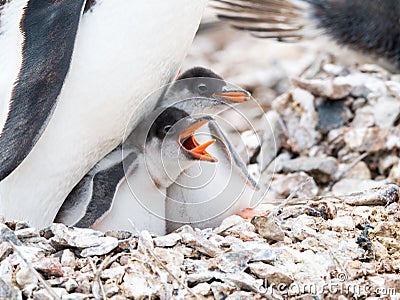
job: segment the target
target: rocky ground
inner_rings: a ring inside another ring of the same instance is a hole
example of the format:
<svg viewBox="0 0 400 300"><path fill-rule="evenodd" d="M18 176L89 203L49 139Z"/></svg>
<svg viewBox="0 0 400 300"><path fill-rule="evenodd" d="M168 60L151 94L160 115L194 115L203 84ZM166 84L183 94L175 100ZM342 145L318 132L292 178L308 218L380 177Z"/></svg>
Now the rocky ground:
<svg viewBox="0 0 400 300"><path fill-rule="evenodd" d="M197 230L187 226L166 236L153 236L147 232L114 232L104 233L83 229L68 228L58 223L39 231L22 222L3 222L0 226L0 299L274 299L400 299L400 219L399 198L400 170L400 76L376 65L356 62L353 57L341 52L329 53L330 47L316 43L285 45L257 39L226 29L217 29L203 31L197 38L184 66L203 65L212 68L230 81L251 91L257 102L247 103L242 109L255 127L237 124L242 140L233 142L246 145L243 149L238 147L254 174L261 177L263 186L268 191L258 209L269 212L268 216L245 220L238 216L230 216L216 229ZM269 121L268 131L259 124L264 117ZM262 136L260 145L254 143L254 136Z"/></svg>

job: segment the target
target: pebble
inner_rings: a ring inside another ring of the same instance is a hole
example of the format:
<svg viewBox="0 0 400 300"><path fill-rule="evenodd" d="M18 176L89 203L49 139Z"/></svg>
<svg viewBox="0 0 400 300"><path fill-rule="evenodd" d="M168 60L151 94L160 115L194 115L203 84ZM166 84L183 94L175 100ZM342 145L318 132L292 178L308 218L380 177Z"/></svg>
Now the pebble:
<svg viewBox="0 0 400 300"><path fill-rule="evenodd" d="M15 233L6 225L2 223L0 223L0 240L3 242L11 242L16 245L22 245L20 241L17 237Z"/></svg>
<svg viewBox="0 0 400 300"><path fill-rule="evenodd" d="M390 170L388 177L392 182L398 185L400 185L400 162L396 162L398 163L394 164Z"/></svg>
<svg viewBox="0 0 400 300"><path fill-rule="evenodd" d="M257 162L263 171L275 158L277 153L281 148L287 138L287 131L284 122L279 114L275 111L270 111L264 114L270 128L266 128L262 136L262 142L261 149L260 153L263 153L257 157Z"/></svg>
<svg viewBox="0 0 400 300"><path fill-rule="evenodd" d="M154 244L158 247L172 247L176 245L181 239L181 235L177 233L173 233L163 236L156 237L154 240Z"/></svg>
<svg viewBox="0 0 400 300"><path fill-rule="evenodd" d="M62 254L61 259L61 261L62 267L66 267L75 268L76 264L76 258L72 251L69 249L65 249Z"/></svg>
<svg viewBox="0 0 400 300"><path fill-rule="evenodd" d="M344 136L344 140L347 147L353 151L362 152L369 152L373 153L384 150L386 151L391 150L394 148L400 148L400 139L398 135L399 131L397 127L387 128L369 127L371 128L349 128L345 129Z"/></svg>
<svg viewBox="0 0 400 300"><path fill-rule="evenodd" d="M314 102L314 96L307 91L299 88L296 88L281 96L272 103L273 110L279 112L285 125L286 132L288 137L285 143L289 145L292 151L297 152L303 152L315 145L322 135L316 130L316 128L318 121L318 116Z"/></svg>
<svg viewBox="0 0 400 300"><path fill-rule="evenodd" d="M315 218L309 216L303 215L301 215L296 218L291 219L287 224L287 225L290 229L290 233L293 238L297 240L302 241L309 237L314 237L314 239L317 235L316 229L317 229Z"/></svg>
<svg viewBox="0 0 400 300"><path fill-rule="evenodd" d="M3 299L9 299L22 300L22 293L18 288L14 286L9 282L6 281L1 278L0 279L0 298Z"/></svg>
<svg viewBox="0 0 400 300"><path fill-rule="evenodd" d="M77 293L70 293L72 294L64 295L63 295L61 300L83 300L90 299L90 298L87 294Z"/></svg>
<svg viewBox="0 0 400 300"><path fill-rule="evenodd" d="M214 299L218 300L222 300L227 298L228 295L232 294L232 292L236 289L231 285L219 282L214 282L211 284L211 288L213 295Z"/></svg>
<svg viewBox="0 0 400 300"><path fill-rule="evenodd" d="M40 289L42 290L35 291L33 294L33 299L36 300L54 300L54 299L46 289ZM58 297L63 299L64 296L68 295L67 291L63 288L52 288L52 290Z"/></svg>
<svg viewBox="0 0 400 300"><path fill-rule="evenodd" d="M104 289L107 297L111 297L117 294L118 294L119 290L120 290L117 284L115 283L107 283L104 285Z"/></svg>
<svg viewBox="0 0 400 300"><path fill-rule="evenodd" d="M255 227L257 232L264 238L268 240L275 241L283 241L285 236L285 234L280 225L274 219L266 217L254 217L251 222Z"/></svg>
<svg viewBox="0 0 400 300"><path fill-rule="evenodd" d="M157 291L157 286L151 286L146 279L147 278L139 274L129 273L124 276L124 281L121 286L121 289L125 297L133 298L133 299L146 297L152 297L156 295Z"/></svg>
<svg viewBox="0 0 400 300"><path fill-rule="evenodd" d="M348 195L354 193L358 193L361 191L368 190L374 188L376 188L381 186L386 183L385 182L381 182L374 180L367 180L352 178L346 178L342 179L338 182L332 187L332 195L340 196L344 195Z"/></svg>
<svg viewBox="0 0 400 300"><path fill-rule="evenodd" d="M381 205L385 206L391 203L398 202L399 198L399 189L397 185L392 184L386 185L381 186L361 192L355 193L350 195L345 198L345 202L350 205Z"/></svg>
<svg viewBox="0 0 400 300"><path fill-rule="evenodd" d="M400 112L400 101L394 98L383 98L376 102L373 108L374 117L376 125L383 128L387 128L393 126L395 122L399 116Z"/></svg>
<svg viewBox="0 0 400 300"><path fill-rule="evenodd" d="M268 282L268 286L271 285L278 285L283 283L287 286L288 286L294 282L292 281L294 281L292 277L287 275L286 271L281 271L277 268L268 264L267 264L260 262L255 262L257 263L253 263L249 264L249 267L252 273L253 273L258 277L262 279L264 279Z"/></svg>
<svg viewBox="0 0 400 300"><path fill-rule="evenodd" d="M340 232L347 231L351 231L355 229L355 226L353 218L350 216L344 216L342 217L338 217L331 220L327 221L327 225L331 227L333 229L332 230Z"/></svg>
<svg viewBox="0 0 400 300"><path fill-rule="evenodd" d="M39 237L39 234L36 229L32 228L23 228L25 229L20 229L15 231L16 236L20 239L24 239L34 237Z"/></svg>
<svg viewBox="0 0 400 300"><path fill-rule="evenodd" d="M208 241L197 234L191 229L190 232L183 232L181 236L182 236L182 243L188 246L196 248L199 251L211 257L214 257L221 253L221 250Z"/></svg>
<svg viewBox="0 0 400 300"><path fill-rule="evenodd" d="M395 165L396 164L400 162L400 158L396 155L389 155L384 157L379 160L379 172L382 174L386 173L388 169L389 169Z"/></svg>
<svg viewBox="0 0 400 300"><path fill-rule="evenodd" d="M6 258L6 257L12 253L13 249L11 245L7 242L0 242L0 261L1 261Z"/></svg>
<svg viewBox="0 0 400 300"><path fill-rule="evenodd" d="M78 283L73 279L69 278L66 282L62 284L62 287L66 289L67 292L70 293L74 291L78 286Z"/></svg>
<svg viewBox="0 0 400 300"><path fill-rule="evenodd" d="M29 299L33 298L33 294L37 289L37 283L32 283L34 284L29 284L25 285L25 286L22 290L22 292L23 296Z"/></svg>
<svg viewBox="0 0 400 300"><path fill-rule="evenodd" d="M104 233L88 229L74 228L68 227L62 224L53 224L50 229L54 236L50 240L53 244L59 247L63 247L68 246L72 247L81 248L95 247L101 245L100 237L104 236Z"/></svg>
<svg viewBox="0 0 400 300"><path fill-rule="evenodd" d="M294 85L309 91L314 95L324 97L331 99L342 99L346 97L350 94L352 90L352 86L348 83L342 80L335 80L337 79L332 80L328 79L328 80L313 79L309 80L301 78L297 78L293 80Z"/></svg>
<svg viewBox="0 0 400 300"><path fill-rule="evenodd" d="M119 246L118 239L111 237L99 237L98 239L100 243L100 245L92 247L85 248L80 254L82 257L95 256L100 256L106 254L107 254L114 249Z"/></svg>
<svg viewBox="0 0 400 300"><path fill-rule="evenodd" d="M247 263L250 259L251 257L251 253L247 251L240 251L238 252L230 252L219 256L210 262L209 269L211 265L212 267L210 268L217 268L223 272L228 273L238 272L242 272L249 267Z"/></svg>
<svg viewBox="0 0 400 300"><path fill-rule="evenodd" d="M296 194L300 198L304 197L306 198L310 198L318 195L319 190L317 184L314 179L304 172L295 172L287 174L277 174L274 178L273 182L271 184L271 192L275 192L279 194L280 198L284 198L290 195L291 192L300 185L307 180L310 180L307 184L307 188L301 190ZM266 197L269 197L268 193Z"/></svg>
<svg viewBox="0 0 400 300"><path fill-rule="evenodd" d="M62 266L60 262L60 259L56 257L45 257L43 258L42 258L38 261L33 263L34 268L38 271L46 275L47 276L51 276L62 277L63 275Z"/></svg>
<svg viewBox="0 0 400 300"><path fill-rule="evenodd" d="M348 109L345 102L346 101L322 101L317 107L319 120L317 125L319 130L324 133L326 133L334 129L340 128L347 124L352 115Z"/></svg>
<svg viewBox="0 0 400 300"><path fill-rule="evenodd" d="M375 119L373 107L369 105L367 105L356 110L354 118L352 122L351 123L351 127L358 128L364 128L371 127L375 125Z"/></svg>
<svg viewBox="0 0 400 300"><path fill-rule="evenodd" d="M180 251L176 250L167 249L161 248L157 248L154 250L154 254L165 264L171 268L177 267L178 268L183 264L184 260L184 256Z"/></svg>
<svg viewBox="0 0 400 300"><path fill-rule="evenodd" d="M317 181L315 182L326 183L330 182L331 177L336 173L338 167L338 163L336 159L332 157L302 157L282 162L282 167L284 171L291 172L296 172L303 171L309 174Z"/></svg>
<svg viewBox="0 0 400 300"><path fill-rule="evenodd" d="M78 288L77 286L76 291L77 293L88 294L91 292L91 287L92 287L91 283L87 280L84 280L80 282L78 280Z"/></svg>
<svg viewBox="0 0 400 300"><path fill-rule="evenodd" d="M102 271L100 277L103 279L120 279L124 275L126 267L124 266L118 266L120 267L115 267L107 269Z"/></svg>
<svg viewBox="0 0 400 300"><path fill-rule="evenodd" d="M327 73L331 75L340 75L341 71L342 73L344 69L343 67L339 65L331 64L328 63L323 65L323 70Z"/></svg>
<svg viewBox="0 0 400 300"><path fill-rule="evenodd" d="M373 252L377 259L383 259L387 257L388 257L388 252L386 247L379 242L378 241L374 241L373 243L372 241L372 248Z"/></svg>
<svg viewBox="0 0 400 300"><path fill-rule="evenodd" d="M211 290L211 287L209 283L201 283L199 284L198 284L192 288L192 291L196 294L200 295L205 296L209 294Z"/></svg>
<svg viewBox="0 0 400 300"><path fill-rule="evenodd" d="M16 273L16 277L15 279L19 286L20 286L23 288L24 288L28 285L34 285L38 283L38 280L35 274L32 273L28 266L22 264L21 263L20 268Z"/></svg>
<svg viewBox="0 0 400 300"><path fill-rule="evenodd" d="M220 234L224 232L228 229L233 227L234 226L243 222L243 218L237 215L232 215L223 220L220 226L214 229L214 232Z"/></svg>
<svg viewBox="0 0 400 300"><path fill-rule="evenodd" d="M339 164L338 170L336 175L341 174L343 174L342 178L352 178L360 180L371 180L371 172L366 163L362 161L361 161L354 165L352 163L348 164Z"/></svg>

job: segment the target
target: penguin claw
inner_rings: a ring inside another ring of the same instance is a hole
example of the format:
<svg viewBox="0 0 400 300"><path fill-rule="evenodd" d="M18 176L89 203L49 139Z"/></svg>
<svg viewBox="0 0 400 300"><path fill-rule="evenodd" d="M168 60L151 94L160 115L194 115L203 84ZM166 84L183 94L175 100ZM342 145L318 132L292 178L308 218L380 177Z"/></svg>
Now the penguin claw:
<svg viewBox="0 0 400 300"><path fill-rule="evenodd" d="M270 213L270 211L264 211L256 210L252 208L246 208L237 213L237 215L243 218L243 219L250 220L254 217L259 216L268 216Z"/></svg>

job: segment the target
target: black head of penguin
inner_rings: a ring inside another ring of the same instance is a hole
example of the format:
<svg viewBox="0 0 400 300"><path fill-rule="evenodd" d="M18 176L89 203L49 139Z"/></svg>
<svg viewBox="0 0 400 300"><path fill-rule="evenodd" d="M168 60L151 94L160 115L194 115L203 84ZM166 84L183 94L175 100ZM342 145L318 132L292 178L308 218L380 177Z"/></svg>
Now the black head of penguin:
<svg viewBox="0 0 400 300"><path fill-rule="evenodd" d="M167 107L158 115L152 124L147 135L146 143L149 147L148 150L156 148L158 152L164 152L161 154L167 156L168 160L183 157L187 160L202 160L211 162L215 162L218 160L206 151L207 147L213 144L215 140L208 141L202 144L197 141L195 137L196 131L201 127L214 118L208 116L204 116L197 118L193 118L186 112L180 109L173 107Z"/></svg>
<svg viewBox="0 0 400 300"><path fill-rule="evenodd" d="M220 76L211 70L201 67L194 67L182 73L168 90L162 99L159 104L164 107L173 105L182 109L190 113L196 112L196 106L202 112L209 112L215 110L216 106L237 104L250 100L250 94L244 90L233 86L228 83ZM191 99L195 99L195 103L177 103L184 102ZM201 99L208 99L208 101L198 101Z"/></svg>
<svg viewBox="0 0 400 300"><path fill-rule="evenodd" d="M221 80L224 80L221 76L217 74L213 71L210 69L198 66L199 67L194 67L185 71L177 78L177 80L190 78L199 77L204 77L213 78Z"/></svg>
<svg viewBox="0 0 400 300"><path fill-rule="evenodd" d="M223 91L223 88L227 85L223 78L211 70L206 68L200 67L194 67L182 73L177 79L178 86L176 87L181 89L184 88L188 89L189 93L194 96L206 97L206 98L210 97L214 94Z"/></svg>
<svg viewBox="0 0 400 300"><path fill-rule="evenodd" d="M160 113L152 124L149 131L147 136L147 140L151 139L151 138L155 137L161 140L164 139L173 126L178 122L190 116L189 114L182 110L178 109L174 107L168 107Z"/></svg>

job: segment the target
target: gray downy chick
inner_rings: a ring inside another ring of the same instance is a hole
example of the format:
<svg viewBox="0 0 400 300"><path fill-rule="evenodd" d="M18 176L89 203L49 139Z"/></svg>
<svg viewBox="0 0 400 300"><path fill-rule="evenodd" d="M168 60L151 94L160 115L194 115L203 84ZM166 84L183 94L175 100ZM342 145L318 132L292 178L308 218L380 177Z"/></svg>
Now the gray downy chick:
<svg viewBox="0 0 400 300"><path fill-rule="evenodd" d="M215 162L216 158L209 154L205 149L216 141L213 139L200 145L194 137L195 131L210 121L211 117L191 118L186 112L173 107L156 110L139 126L131 133L123 145L118 147L95 166L81 181L70 194L59 211L55 221L84 228L90 227L99 230L134 230L128 219L132 220L138 230L145 229L158 234L165 234L165 201L166 189L178 177L181 172L197 160Z"/></svg>

